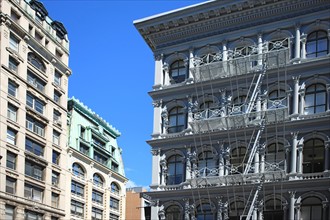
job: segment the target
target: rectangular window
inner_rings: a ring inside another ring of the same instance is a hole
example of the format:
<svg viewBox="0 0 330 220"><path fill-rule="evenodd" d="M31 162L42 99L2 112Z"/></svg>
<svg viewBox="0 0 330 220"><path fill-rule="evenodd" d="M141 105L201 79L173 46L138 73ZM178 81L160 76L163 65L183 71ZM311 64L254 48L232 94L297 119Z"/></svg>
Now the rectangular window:
<svg viewBox="0 0 330 220"><path fill-rule="evenodd" d="M62 75L56 70L55 69L54 78L54 84L58 86L62 85L61 84L61 79Z"/></svg>
<svg viewBox="0 0 330 220"><path fill-rule="evenodd" d="M112 209L119 210L119 200L112 197L110 197L110 208Z"/></svg>
<svg viewBox="0 0 330 220"><path fill-rule="evenodd" d="M14 206L6 205L5 206L5 220L14 220L15 218L14 212L15 208Z"/></svg>
<svg viewBox="0 0 330 220"><path fill-rule="evenodd" d="M103 193L93 190L92 193L92 201L100 204L103 204Z"/></svg>
<svg viewBox="0 0 330 220"><path fill-rule="evenodd" d="M59 202L59 194L55 193L52 192L51 203L52 207L58 208Z"/></svg>
<svg viewBox="0 0 330 220"><path fill-rule="evenodd" d="M35 163L30 161L26 161L25 164L25 175L26 175L39 180L43 180L43 171L45 169L41 166Z"/></svg>
<svg viewBox="0 0 330 220"><path fill-rule="evenodd" d="M9 46L13 51L18 52L19 50L19 41L18 39L14 34L10 33Z"/></svg>
<svg viewBox="0 0 330 220"><path fill-rule="evenodd" d="M27 82L38 90L42 92L44 92L44 90L46 83L36 76L30 71L28 69L27 78Z"/></svg>
<svg viewBox="0 0 330 220"><path fill-rule="evenodd" d="M108 159L106 157L99 153L95 151L94 152L94 160L95 160L100 163L104 165L108 165L107 164Z"/></svg>
<svg viewBox="0 0 330 220"><path fill-rule="evenodd" d="M96 138L97 137L92 136L92 140L93 144L100 147L105 148L105 143Z"/></svg>
<svg viewBox="0 0 330 220"><path fill-rule="evenodd" d="M17 93L18 87L16 83L10 80L8 80L8 94L14 97L17 97Z"/></svg>
<svg viewBox="0 0 330 220"><path fill-rule="evenodd" d="M24 191L24 197L30 200L32 200L38 202L42 202L43 200L43 189L39 188L40 187L33 186L29 184L25 184Z"/></svg>
<svg viewBox="0 0 330 220"><path fill-rule="evenodd" d="M16 179L14 179L10 177L7 176L6 179L6 192L11 194L15 194L16 192Z"/></svg>
<svg viewBox="0 0 330 220"><path fill-rule="evenodd" d="M31 108L35 110L41 114L43 114L44 108L44 103L40 100L29 93L27 93L27 98L26 105Z"/></svg>
<svg viewBox="0 0 330 220"><path fill-rule="evenodd" d="M16 138L17 132L14 130L10 128L7 128L7 143L14 145L16 145Z"/></svg>
<svg viewBox="0 0 330 220"><path fill-rule="evenodd" d="M30 152L38 156L43 156L44 154L44 147L40 144L36 142L31 140L31 139L26 138L26 140L25 149Z"/></svg>
<svg viewBox="0 0 330 220"><path fill-rule="evenodd" d="M77 182L73 181L72 180L71 187L71 193L78 196L83 197L84 195L84 186L81 184Z"/></svg>
<svg viewBox="0 0 330 220"><path fill-rule="evenodd" d="M94 207L92 207L92 220L102 220L103 211Z"/></svg>
<svg viewBox="0 0 330 220"><path fill-rule="evenodd" d="M81 139L86 140L86 129L85 128L81 126L80 129L80 138L83 138Z"/></svg>
<svg viewBox="0 0 330 220"><path fill-rule="evenodd" d="M39 220L43 219L43 214L38 213L30 211L25 211L25 220Z"/></svg>
<svg viewBox="0 0 330 220"><path fill-rule="evenodd" d="M60 174L54 171L52 171L52 185L54 186L58 186L59 180L59 178Z"/></svg>
<svg viewBox="0 0 330 220"><path fill-rule="evenodd" d="M109 220L119 220L119 216L112 213L110 213Z"/></svg>
<svg viewBox="0 0 330 220"><path fill-rule="evenodd" d="M8 66L9 69L14 72L17 73L19 63L12 57L9 57Z"/></svg>
<svg viewBox="0 0 330 220"><path fill-rule="evenodd" d="M79 147L80 152L81 152L86 155L89 155L89 147L81 143L80 144L80 149Z"/></svg>
<svg viewBox="0 0 330 220"><path fill-rule="evenodd" d="M58 152L53 150L52 155L52 163L59 165L60 153Z"/></svg>
<svg viewBox="0 0 330 220"><path fill-rule="evenodd" d="M54 109L53 114L53 120L55 124L59 124L60 126L61 122L61 113Z"/></svg>
<svg viewBox="0 0 330 220"><path fill-rule="evenodd" d="M119 168L118 164L117 164L113 162L111 164L111 169L114 171L118 172L118 166Z"/></svg>
<svg viewBox="0 0 330 220"><path fill-rule="evenodd" d="M8 119L10 119L12 121L16 122L17 120L17 111L18 109L14 106L8 103L7 115Z"/></svg>
<svg viewBox="0 0 330 220"><path fill-rule="evenodd" d="M31 131L35 133L40 136L44 137L45 131L45 125L44 125L28 116L26 118L26 128Z"/></svg>
<svg viewBox="0 0 330 220"><path fill-rule="evenodd" d="M60 143L60 133L55 130L53 130L53 144L58 145L59 147Z"/></svg>
<svg viewBox="0 0 330 220"><path fill-rule="evenodd" d="M73 200L71 200L71 214L81 216L83 216L84 210L84 204Z"/></svg>
<svg viewBox="0 0 330 220"><path fill-rule="evenodd" d="M6 167L14 170L16 169L16 159L17 155L8 151L7 150L7 154Z"/></svg>
<svg viewBox="0 0 330 220"><path fill-rule="evenodd" d="M54 101L58 104L60 104L61 93L60 93L55 90L54 91Z"/></svg>

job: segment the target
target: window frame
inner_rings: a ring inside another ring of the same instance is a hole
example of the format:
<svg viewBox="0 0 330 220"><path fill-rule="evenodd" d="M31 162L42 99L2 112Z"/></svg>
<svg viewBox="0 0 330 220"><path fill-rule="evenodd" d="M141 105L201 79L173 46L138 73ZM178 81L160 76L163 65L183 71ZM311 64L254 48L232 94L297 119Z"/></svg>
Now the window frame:
<svg viewBox="0 0 330 220"><path fill-rule="evenodd" d="M184 166L181 155L176 154L169 157L167 161L167 173L166 184L169 185L176 185L182 183L184 180ZM173 170L173 173L170 172ZM172 166L173 168L173 169L171 168Z"/></svg>
<svg viewBox="0 0 330 220"><path fill-rule="evenodd" d="M17 116L18 108L15 106L9 103L8 102L7 111L7 118L12 121L17 122Z"/></svg>
<svg viewBox="0 0 330 220"><path fill-rule="evenodd" d="M182 106L178 106L171 108L171 109L168 114L168 127L167 129L168 133L177 133L183 131L185 128L186 130L187 122L187 114ZM181 122L180 123L180 118L183 121Z"/></svg>
<svg viewBox="0 0 330 220"><path fill-rule="evenodd" d="M312 32L307 35L306 48L306 58L315 58L325 56L329 53L329 44L328 35L326 31L322 30L317 30ZM321 42L326 43L326 48L319 48L320 44L322 45ZM322 33L325 36L318 36ZM316 37L314 38L313 34ZM313 37L311 40L312 35Z"/></svg>

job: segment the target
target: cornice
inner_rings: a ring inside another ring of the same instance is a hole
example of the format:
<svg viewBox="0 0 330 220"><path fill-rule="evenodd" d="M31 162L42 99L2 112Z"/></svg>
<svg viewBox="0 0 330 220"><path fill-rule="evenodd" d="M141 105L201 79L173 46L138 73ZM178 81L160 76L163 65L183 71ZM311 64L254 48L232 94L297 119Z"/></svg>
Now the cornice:
<svg viewBox="0 0 330 220"><path fill-rule="evenodd" d="M187 9L182 11L167 15L162 17L163 21L159 21L160 17L135 24L140 33L153 51L165 47L206 37L208 37L246 28L295 17L305 14L325 10L330 8L329 2L325 0L299 1L295 0L287 1L276 1L266 0L262 1L244 1L236 2L223 6L221 1L216 1L203 5L203 12L196 7L194 15ZM205 8L208 4L210 8Z"/></svg>

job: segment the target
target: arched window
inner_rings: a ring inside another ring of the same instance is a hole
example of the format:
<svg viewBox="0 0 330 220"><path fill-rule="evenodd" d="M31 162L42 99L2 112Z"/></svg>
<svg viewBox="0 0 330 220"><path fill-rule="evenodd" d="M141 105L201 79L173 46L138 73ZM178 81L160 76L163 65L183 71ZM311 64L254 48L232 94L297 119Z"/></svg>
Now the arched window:
<svg viewBox="0 0 330 220"><path fill-rule="evenodd" d="M79 177L84 178L85 174L85 172L83 168L79 164L75 163L72 165L72 171L74 175Z"/></svg>
<svg viewBox="0 0 330 220"><path fill-rule="evenodd" d="M277 90L275 90L269 93L269 96L268 109L273 109L287 107L287 103L286 94L285 90L281 89Z"/></svg>
<svg viewBox="0 0 330 220"><path fill-rule="evenodd" d="M196 214L197 220L211 220L215 219L215 215L212 211L212 208L210 204L208 203L203 203L197 206Z"/></svg>
<svg viewBox="0 0 330 220"><path fill-rule="evenodd" d="M282 143L274 143L267 146L265 156L266 154L266 163L267 171L277 170L279 169L284 170L285 161L285 157L284 146Z"/></svg>
<svg viewBox="0 0 330 220"><path fill-rule="evenodd" d="M204 151L198 155L198 168L200 176L203 176L216 175L217 173L213 171L215 171L217 167L217 160L215 159L213 154L212 151Z"/></svg>
<svg viewBox="0 0 330 220"><path fill-rule="evenodd" d="M322 201L318 198L314 197L309 197L302 200L301 211L301 219L306 220L325 220L323 217Z"/></svg>
<svg viewBox="0 0 330 220"><path fill-rule="evenodd" d="M308 86L306 89L305 96L305 101L304 114L306 115L319 113L324 112L326 111L327 101L327 95L326 86L323 84L319 83Z"/></svg>
<svg viewBox="0 0 330 220"><path fill-rule="evenodd" d="M310 173L323 172L324 170L324 148L325 150L324 142L320 139L315 138L317 139L311 139L304 142L303 151L303 173Z"/></svg>
<svg viewBox="0 0 330 220"><path fill-rule="evenodd" d="M215 109L215 104L212 100L208 100L206 101L200 105L201 117L206 118L215 117L216 115L211 111Z"/></svg>
<svg viewBox="0 0 330 220"><path fill-rule="evenodd" d="M240 114L245 113L245 112L247 108L247 106L245 102L247 97L244 95L243 95L236 97L233 101L233 105L232 114Z"/></svg>
<svg viewBox="0 0 330 220"><path fill-rule="evenodd" d="M186 127L186 115L184 112L184 108L182 107L174 107L176 108L172 108L169 112L169 122L168 133L174 133L183 131Z"/></svg>
<svg viewBox="0 0 330 220"><path fill-rule="evenodd" d="M169 206L166 210L166 220L181 220L182 218L180 208L176 205L173 205Z"/></svg>
<svg viewBox="0 0 330 220"><path fill-rule="evenodd" d="M41 59L34 54L35 53L30 52L29 54L28 52L28 61L36 68L43 72L46 72L46 68L45 65Z"/></svg>
<svg viewBox="0 0 330 220"><path fill-rule="evenodd" d="M311 33L307 36L307 40L306 47L307 55L306 53L307 58L311 58L315 57L326 56L329 52L329 42L328 38L327 33L326 31L319 30Z"/></svg>
<svg viewBox="0 0 330 220"><path fill-rule="evenodd" d="M186 80L187 76L187 70L185 64L186 63L182 60L178 60L174 62L170 65L170 77L174 82L175 83L180 83Z"/></svg>
<svg viewBox="0 0 330 220"><path fill-rule="evenodd" d="M103 182L104 182L102 178L99 174L95 173L93 175L93 183L98 186L102 187L103 186Z"/></svg>
<svg viewBox="0 0 330 220"><path fill-rule="evenodd" d="M244 213L243 212L245 206L243 202L241 201L235 201L230 204L229 216L229 220L240 220L240 216Z"/></svg>
<svg viewBox="0 0 330 220"><path fill-rule="evenodd" d="M111 184L111 192L117 194L119 194L120 190L119 186L115 183L113 181Z"/></svg>
<svg viewBox="0 0 330 220"><path fill-rule="evenodd" d="M180 155L173 155L168 159L167 164L168 171L167 176L167 185L174 185L179 184L183 182L183 167L184 169L182 158Z"/></svg>
<svg viewBox="0 0 330 220"><path fill-rule="evenodd" d="M267 200L265 203L263 214L264 220L283 220L284 216L283 206L282 208L281 200L272 198L272 199Z"/></svg>
<svg viewBox="0 0 330 220"><path fill-rule="evenodd" d="M231 155L230 162L233 167L232 174L244 173L243 172L245 168L246 164L248 157L246 154L246 147L242 146L240 146L235 148L231 151Z"/></svg>

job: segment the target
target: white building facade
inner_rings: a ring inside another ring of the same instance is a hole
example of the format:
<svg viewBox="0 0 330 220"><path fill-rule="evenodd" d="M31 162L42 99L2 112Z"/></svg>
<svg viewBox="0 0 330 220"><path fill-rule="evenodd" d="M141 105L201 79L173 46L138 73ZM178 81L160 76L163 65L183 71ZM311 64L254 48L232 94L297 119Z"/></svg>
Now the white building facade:
<svg viewBox="0 0 330 220"><path fill-rule="evenodd" d="M152 137L148 142L151 146L153 167L151 189L146 195L153 203L151 219L227 219L290 220L311 219L324 220L329 219L330 153L329 145L330 125L330 56L329 52L330 22L330 2L323 0L297 1L290 0L282 1L254 1L241 0L237 1L210 1L146 18L134 21L135 26L151 49L155 57L155 79L153 87L149 94L153 100L154 112L154 121Z"/></svg>

